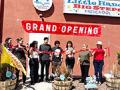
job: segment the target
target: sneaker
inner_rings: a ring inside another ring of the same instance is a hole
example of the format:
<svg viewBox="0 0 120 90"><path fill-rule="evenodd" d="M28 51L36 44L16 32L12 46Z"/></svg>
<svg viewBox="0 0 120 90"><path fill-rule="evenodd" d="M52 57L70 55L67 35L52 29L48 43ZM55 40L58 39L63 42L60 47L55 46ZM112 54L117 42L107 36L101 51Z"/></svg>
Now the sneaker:
<svg viewBox="0 0 120 90"><path fill-rule="evenodd" d="M99 82L98 84L100 87L101 83L101 82Z"/></svg>

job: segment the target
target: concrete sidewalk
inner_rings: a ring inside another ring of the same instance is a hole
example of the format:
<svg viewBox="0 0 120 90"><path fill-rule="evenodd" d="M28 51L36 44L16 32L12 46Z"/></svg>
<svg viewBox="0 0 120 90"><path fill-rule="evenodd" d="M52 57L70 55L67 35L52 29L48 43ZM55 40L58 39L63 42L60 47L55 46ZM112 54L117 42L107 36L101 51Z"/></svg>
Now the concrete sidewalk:
<svg viewBox="0 0 120 90"><path fill-rule="evenodd" d="M18 90L53 90L52 87L52 83L43 82L37 83L34 85L29 85L29 81L28 84L24 85L22 85L22 82L17 89ZM75 80L74 82L73 80L73 89L71 90L85 90L84 85L83 83L79 83L79 80ZM98 86L98 90L111 90L107 88L105 83L101 84L103 85Z"/></svg>

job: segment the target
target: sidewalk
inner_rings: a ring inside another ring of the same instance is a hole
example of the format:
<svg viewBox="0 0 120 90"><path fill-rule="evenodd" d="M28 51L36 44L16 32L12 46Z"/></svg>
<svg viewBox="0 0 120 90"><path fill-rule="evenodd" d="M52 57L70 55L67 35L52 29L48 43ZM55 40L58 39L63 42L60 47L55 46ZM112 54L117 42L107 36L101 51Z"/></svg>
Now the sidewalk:
<svg viewBox="0 0 120 90"><path fill-rule="evenodd" d="M29 80L26 85L22 85L22 83L20 83L19 88L18 86L17 90L52 90L52 83L43 82L37 83L34 85L29 85ZM79 82L80 81L76 80L74 81L73 82L73 89L71 90L86 90L84 88L84 84L83 83L79 83ZM105 83L104 83L100 86L98 86L98 90L111 90L107 88Z"/></svg>

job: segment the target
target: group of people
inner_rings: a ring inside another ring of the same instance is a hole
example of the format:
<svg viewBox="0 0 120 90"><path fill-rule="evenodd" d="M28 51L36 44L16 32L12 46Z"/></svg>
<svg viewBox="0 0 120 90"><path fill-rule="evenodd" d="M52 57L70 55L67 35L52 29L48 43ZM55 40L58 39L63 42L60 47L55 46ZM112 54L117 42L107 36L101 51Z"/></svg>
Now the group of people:
<svg viewBox="0 0 120 90"><path fill-rule="evenodd" d="M26 70L26 62L27 56L29 59L30 75L31 81L31 85L33 85L38 82L41 82L45 80L45 81L49 81L49 73L50 61L52 64L52 72L54 74L56 74L57 69L59 69L63 61L63 54L67 55L66 56L65 61L68 72L72 75L73 74L73 70L74 66L76 59L75 61L75 56L76 52L74 47L72 41L68 41L64 50L60 47L60 41L56 40L54 43L54 47L51 47L50 43L49 45L49 39L48 37L44 37L44 43L42 44L38 47L38 43L37 41L33 41L30 45L25 46L24 44L23 46L23 38L20 38L16 39L17 43L17 45L13 46L12 42L12 38L7 38L5 41L5 42L4 46L9 50L20 60ZM90 59L91 56L93 56L93 62L95 73L96 79L98 83L102 83L102 73L104 62L104 58L106 55L105 49L102 48L102 42L100 41L96 42L97 48L91 49L88 48L88 45L84 44L83 44L82 48L79 52L79 56L77 62L78 63L80 63L81 72L82 80L83 83L86 83L86 77L90 76L89 75ZM41 65L41 76L39 80L39 72L38 74L39 66L39 62ZM18 80L19 82L19 73L20 71L16 69L17 82ZM26 77L23 72L23 83L27 82L26 81ZM45 69L45 73L46 77L44 80L44 67Z"/></svg>

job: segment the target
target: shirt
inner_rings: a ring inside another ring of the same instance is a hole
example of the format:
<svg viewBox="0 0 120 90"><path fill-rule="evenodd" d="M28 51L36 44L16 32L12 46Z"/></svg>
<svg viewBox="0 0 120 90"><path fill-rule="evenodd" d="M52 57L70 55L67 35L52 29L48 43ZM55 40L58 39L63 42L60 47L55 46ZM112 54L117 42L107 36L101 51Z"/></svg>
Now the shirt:
<svg viewBox="0 0 120 90"><path fill-rule="evenodd" d="M81 51L79 55L80 59L80 60L84 61L85 60L89 60L91 55L91 52L89 51Z"/></svg>
<svg viewBox="0 0 120 90"><path fill-rule="evenodd" d="M25 60L26 59L25 52L26 51L27 51L25 46L24 45L20 45L22 46L20 47L19 48L18 45L14 46L13 53L18 59L24 59ZM21 47L22 47L22 48L21 49Z"/></svg>
<svg viewBox="0 0 120 90"><path fill-rule="evenodd" d="M93 51L95 51L94 56L94 60L104 60L104 58L105 50L103 49L97 49L97 48Z"/></svg>
<svg viewBox="0 0 120 90"><path fill-rule="evenodd" d="M33 58L39 58L39 53L38 55L37 49L32 49L32 54L30 54L30 57Z"/></svg>
<svg viewBox="0 0 120 90"><path fill-rule="evenodd" d="M69 57L74 57L74 55L75 51L73 47L69 47L65 49L66 51L66 56Z"/></svg>
<svg viewBox="0 0 120 90"><path fill-rule="evenodd" d="M50 60L50 56L51 46L48 44L42 44L41 46L40 44L39 51L43 53L40 54L40 59L43 60Z"/></svg>
<svg viewBox="0 0 120 90"><path fill-rule="evenodd" d="M56 61L61 61L62 51L63 51L61 47L56 47L56 46L52 48L53 55L52 56L52 60L58 62Z"/></svg>
<svg viewBox="0 0 120 90"><path fill-rule="evenodd" d="M8 49L8 50L12 52L13 46L14 45L10 44L7 43L3 45Z"/></svg>

